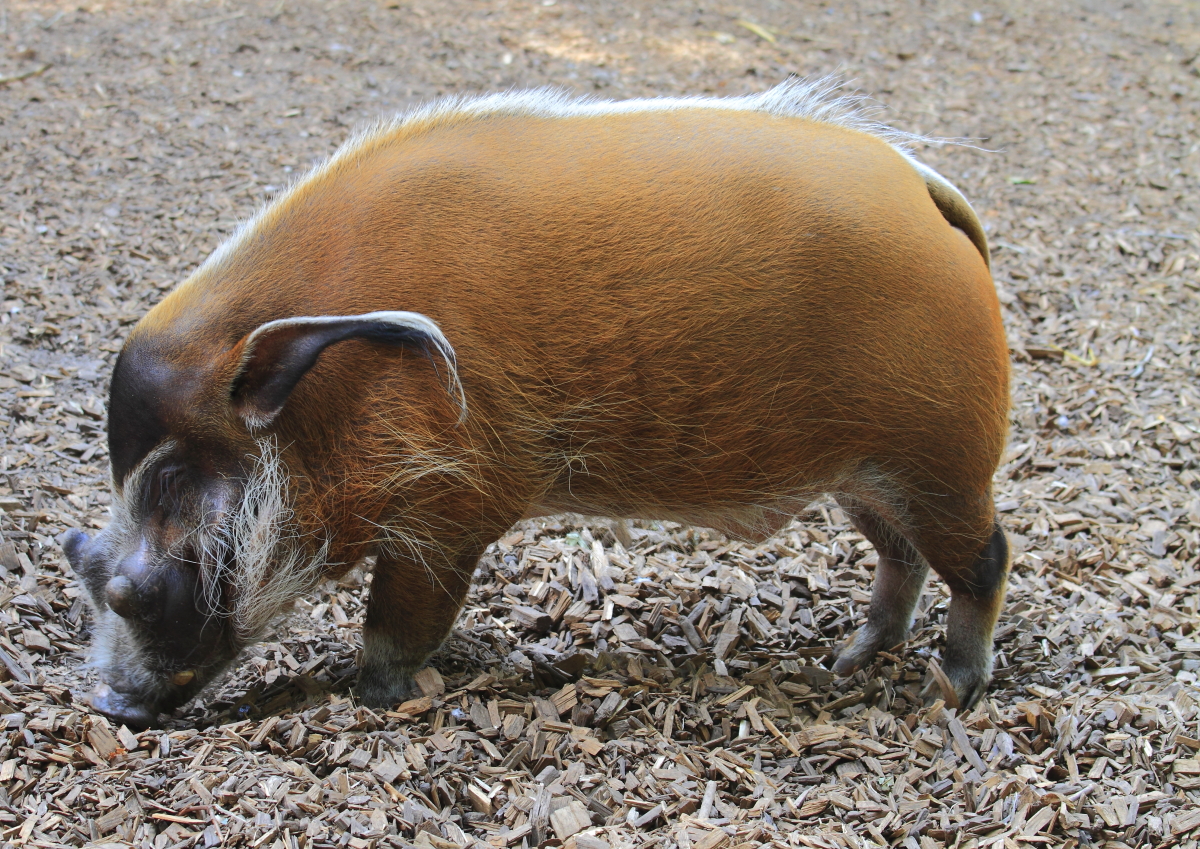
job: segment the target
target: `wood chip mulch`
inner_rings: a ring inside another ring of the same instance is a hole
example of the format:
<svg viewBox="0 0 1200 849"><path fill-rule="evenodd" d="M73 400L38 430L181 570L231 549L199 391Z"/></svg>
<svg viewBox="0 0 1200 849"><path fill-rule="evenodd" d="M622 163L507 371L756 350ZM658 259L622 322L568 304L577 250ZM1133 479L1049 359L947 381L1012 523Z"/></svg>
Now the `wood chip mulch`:
<svg viewBox="0 0 1200 849"><path fill-rule="evenodd" d="M1012 5L745 2L736 9L679 3L443 2L64 4L28 0L0 8L0 307L0 716L0 846L269 847L673 847L803 846L823 849L1197 846L1200 835L1200 371L1200 192L1200 13L1193 5L1164 2ZM90 712L79 698L96 683L85 663L88 624L80 589L53 540L66 526L103 527L108 503L103 401L113 360L130 325L260 204L365 121L435 94L557 84L610 97L760 90L792 74L842 70L895 110L886 119L907 130L978 139L979 147L929 147L920 155L963 188L986 222L1014 361L1013 436L997 481L997 505L1019 551L997 637L997 676L983 704L966 715L919 695L937 675L948 594L932 581L908 642L848 680L825 669L830 649L865 617L876 555L830 502L759 546L698 529L563 517L520 525L488 552L459 626L406 703L378 713L357 706L351 694L370 564L308 598L220 682L158 729L135 734Z"/></svg>
<svg viewBox="0 0 1200 849"><path fill-rule="evenodd" d="M1111 838L1133 846L1180 837L1200 825L1200 769L1194 658L1200 643L1182 636L1152 577L1106 565L1085 578L1045 566L1018 570L1000 638L997 689L982 707L964 717L917 694L936 656L946 594L931 592L909 644L846 682L821 667L833 634L850 627L866 602L874 554L833 509L825 520L794 526L767 545L752 548L690 529L635 530L631 550L582 526L530 524L495 546L452 642L418 679L420 694L391 711L374 713L349 698L365 580L361 573L332 585L288 624L279 642L258 645L241 669L166 730L131 733L81 709L70 692L39 675L41 653L78 650L66 635L71 612L34 574L10 603L27 627L0 643L10 674L0 696L11 708L0 770L13 813L0 812L5 837L36 845L150 839L155 846L239 844L387 846L543 845L555 838L583 847L618 845L648 834L681 846L760 845L949 845L963 835L981 846ZM1200 584L1200 574L1185 566L1177 582Z"/></svg>

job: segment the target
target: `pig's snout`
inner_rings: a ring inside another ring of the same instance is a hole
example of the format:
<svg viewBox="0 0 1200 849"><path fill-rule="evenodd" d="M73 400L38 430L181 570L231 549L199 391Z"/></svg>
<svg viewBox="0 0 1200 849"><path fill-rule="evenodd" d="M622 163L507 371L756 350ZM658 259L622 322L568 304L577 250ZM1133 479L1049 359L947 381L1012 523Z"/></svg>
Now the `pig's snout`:
<svg viewBox="0 0 1200 849"><path fill-rule="evenodd" d="M87 698L87 702L95 709L117 723L125 725L132 729L145 729L157 723L157 712L153 711L144 704L132 698L128 695L112 689L108 684L102 684Z"/></svg>
<svg viewBox="0 0 1200 849"><path fill-rule="evenodd" d="M194 575L176 565L159 563L151 556L147 544L143 541L138 549L118 564L113 575L104 586L103 600L111 610L124 619L137 621L149 625L157 624L164 616L180 625L181 618L189 608L194 607L195 585Z"/></svg>
<svg viewBox="0 0 1200 849"><path fill-rule="evenodd" d="M109 607L122 618L129 619L146 619L153 611L153 607L146 597L154 595L138 589L130 578L124 575L116 575L105 586L105 600Z"/></svg>

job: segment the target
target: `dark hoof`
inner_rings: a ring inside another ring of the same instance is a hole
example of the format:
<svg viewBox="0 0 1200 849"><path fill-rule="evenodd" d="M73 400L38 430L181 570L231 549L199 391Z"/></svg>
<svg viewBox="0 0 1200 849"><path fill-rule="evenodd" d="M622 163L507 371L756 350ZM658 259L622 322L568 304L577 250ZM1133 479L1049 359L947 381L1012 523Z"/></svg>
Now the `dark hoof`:
<svg viewBox="0 0 1200 849"><path fill-rule="evenodd" d="M858 629L853 635L835 649L835 661L832 668L833 672L839 676L844 677L851 675L872 662L879 651L897 646L904 641L904 636L898 637L877 634L868 623Z"/></svg>
<svg viewBox="0 0 1200 849"><path fill-rule="evenodd" d="M413 680L410 674L400 674L386 670L382 671L364 668L360 670L359 679L353 692L361 705L373 708L391 708L408 699L413 690Z"/></svg>
<svg viewBox="0 0 1200 849"><path fill-rule="evenodd" d="M863 661L859 655L853 649L852 642L847 642L835 649L835 660L831 669L838 677L847 677L852 675L862 667Z"/></svg>
<svg viewBox="0 0 1200 849"><path fill-rule="evenodd" d="M948 663L944 669L931 659L929 666L929 677L921 694L927 706L941 698L949 708L956 708L961 714L973 709L986 692L990 681L990 671L985 669L952 666Z"/></svg>

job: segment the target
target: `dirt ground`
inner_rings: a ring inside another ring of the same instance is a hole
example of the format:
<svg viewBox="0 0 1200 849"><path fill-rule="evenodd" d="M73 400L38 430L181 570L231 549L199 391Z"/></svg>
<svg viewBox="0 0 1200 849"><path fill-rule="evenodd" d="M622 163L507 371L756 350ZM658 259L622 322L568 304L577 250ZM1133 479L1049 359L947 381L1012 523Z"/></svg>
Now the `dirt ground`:
<svg viewBox="0 0 1200 849"><path fill-rule="evenodd" d="M0 844L7 845L266 846L621 846L1006 847L1025 845L1195 846L1200 835L1200 497L1197 332L1200 255L1200 7L1190 2L579 2L110 2L7 2L0 7L0 260L4 285L0 335L0 574L0 702ZM1014 362L1012 443L995 483L1003 522L1020 549L998 634L996 679L985 703L965 716L917 695L940 651L947 593L932 581L907 647L848 680L833 679L821 662L865 614L875 554L828 503L762 546L743 545L708 531L644 523L626 549L607 526L558 521L519 526L486 557L459 627L412 701L384 713L359 708L350 698L366 580L360 573L303 601L274 637L162 729L134 734L91 713L80 699L96 682L86 667L87 613L55 538L66 527L102 528L108 502L104 407L109 370L131 325L250 214L366 122L437 96L549 85L606 98L760 91L790 76L839 72L887 106L882 118L905 131L973 140L970 146L925 146L918 154L963 189L986 224Z"/></svg>

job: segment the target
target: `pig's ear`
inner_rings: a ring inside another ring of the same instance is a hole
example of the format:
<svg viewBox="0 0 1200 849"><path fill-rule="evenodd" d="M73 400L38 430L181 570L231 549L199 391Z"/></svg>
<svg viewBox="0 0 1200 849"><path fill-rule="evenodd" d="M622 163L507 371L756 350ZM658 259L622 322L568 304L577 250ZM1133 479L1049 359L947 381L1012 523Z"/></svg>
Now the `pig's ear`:
<svg viewBox="0 0 1200 849"><path fill-rule="evenodd" d="M454 350L436 323L419 313L383 311L351 316L298 317L267 322L250 333L241 344L240 360L231 385L231 399L234 410L250 429L269 426L283 408L292 391L307 371L314 366L323 350L332 344L354 338L385 344L412 347L432 357L435 352L443 362L448 374L448 389L460 408L460 422L466 418L466 400L457 372Z"/></svg>

